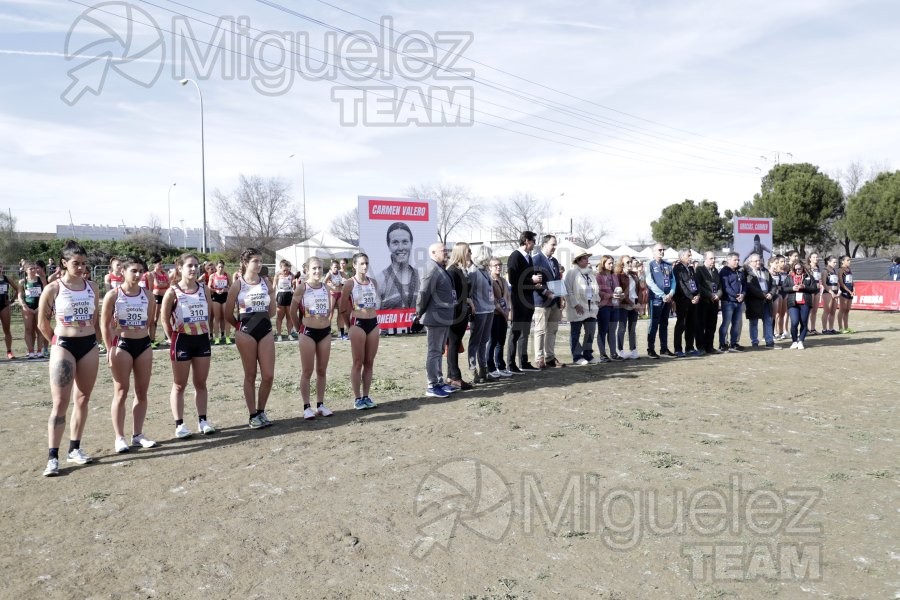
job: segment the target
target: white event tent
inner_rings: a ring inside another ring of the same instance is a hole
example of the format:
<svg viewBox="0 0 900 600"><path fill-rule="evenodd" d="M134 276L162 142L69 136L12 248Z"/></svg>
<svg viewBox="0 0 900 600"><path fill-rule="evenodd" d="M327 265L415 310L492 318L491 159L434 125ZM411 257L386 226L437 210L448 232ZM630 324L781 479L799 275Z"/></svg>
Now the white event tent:
<svg viewBox="0 0 900 600"><path fill-rule="evenodd" d="M299 269L299 266L311 257L316 256L323 259L350 258L359 249L324 231L314 235L307 240L276 250L275 257L277 262L284 259L292 263L294 269Z"/></svg>

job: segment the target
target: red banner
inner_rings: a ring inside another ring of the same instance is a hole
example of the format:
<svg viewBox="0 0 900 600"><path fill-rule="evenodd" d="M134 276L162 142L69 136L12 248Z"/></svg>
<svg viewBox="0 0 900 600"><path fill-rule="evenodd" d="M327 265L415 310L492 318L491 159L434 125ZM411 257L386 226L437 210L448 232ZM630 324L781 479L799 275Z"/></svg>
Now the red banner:
<svg viewBox="0 0 900 600"><path fill-rule="evenodd" d="M411 328L413 321L413 317L415 314L415 309L395 309L393 310L379 310L377 313L378 324L381 329L388 329Z"/></svg>
<svg viewBox="0 0 900 600"><path fill-rule="evenodd" d="M893 311L900 311L900 281L855 281L854 286L854 296L851 309Z"/></svg>
<svg viewBox="0 0 900 600"><path fill-rule="evenodd" d="M414 221L429 221L429 201L405 201L372 199L368 199L368 219L373 220Z"/></svg>
<svg viewBox="0 0 900 600"><path fill-rule="evenodd" d="M740 218L736 220L737 228L739 233L765 235L770 234L771 223L771 219Z"/></svg>

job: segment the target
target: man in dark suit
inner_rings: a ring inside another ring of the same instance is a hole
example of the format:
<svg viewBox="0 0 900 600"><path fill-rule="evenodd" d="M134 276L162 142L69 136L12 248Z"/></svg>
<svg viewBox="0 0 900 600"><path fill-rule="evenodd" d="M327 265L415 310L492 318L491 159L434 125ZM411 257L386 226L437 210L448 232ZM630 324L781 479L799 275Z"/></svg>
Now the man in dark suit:
<svg viewBox="0 0 900 600"><path fill-rule="evenodd" d="M722 295L722 287L719 274L715 267L715 256L713 252L706 252L703 265L696 268L695 277L699 290L700 301L697 308L696 325L696 347L702 353L711 354L716 352L714 342L720 302Z"/></svg>
<svg viewBox="0 0 900 600"><path fill-rule="evenodd" d="M679 252L679 262L673 267L673 274L677 283L674 297L677 313L674 338L675 357L682 357L686 355L695 356L699 354L695 349L696 325L697 310L700 299L700 295L694 268L691 264L691 250L684 249ZM684 347L682 343L682 335L684 340ZM697 347L703 347L698 342Z"/></svg>
<svg viewBox="0 0 900 600"><path fill-rule="evenodd" d="M443 243L435 242L429 248L430 259L426 264L424 276L421 281L416 304L416 312L418 321L426 327L427 337L426 371L427 381L426 396L443 398L448 396L451 391L444 381L442 371L442 358L444 347L447 341L450 327L454 320L455 292L451 278L445 269L447 258Z"/></svg>
<svg viewBox="0 0 900 600"><path fill-rule="evenodd" d="M511 293L512 314L507 347L507 369L514 373L520 373L524 371L539 371L528 362L527 347L535 307L533 297L536 290L544 291L541 275L535 272L534 263L531 255L536 242L536 233L524 230L519 236L519 248L511 254L507 262L507 270ZM519 360L518 367L516 359L517 355Z"/></svg>
<svg viewBox="0 0 900 600"><path fill-rule="evenodd" d="M751 346L755 348L759 347L759 332L758 322L761 318L763 325L763 336L766 348L777 348L774 343L774 333L773 302L778 292L774 285L773 279L770 272L762 265L760 254L752 253L747 260L747 283L746 316L749 322Z"/></svg>

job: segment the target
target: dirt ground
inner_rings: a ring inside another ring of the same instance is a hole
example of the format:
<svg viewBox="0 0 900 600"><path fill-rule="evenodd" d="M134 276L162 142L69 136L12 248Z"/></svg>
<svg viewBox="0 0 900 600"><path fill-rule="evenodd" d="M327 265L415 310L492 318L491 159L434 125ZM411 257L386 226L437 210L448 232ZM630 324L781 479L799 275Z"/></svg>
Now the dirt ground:
<svg viewBox="0 0 900 600"><path fill-rule="evenodd" d="M61 477L43 479L49 399L46 362L0 361L0 393L8 412L0 428L1 598L443 598L462 599L618 598L900 598L900 452L897 401L900 316L854 311L850 320L857 334L810 338L806 351L759 351L691 359L640 360L530 374L443 399L424 399L424 336L382 337L373 394L378 410L352 411L348 380L349 342L334 342L327 396L334 418L302 421L296 344L279 343L276 383L268 408L274 427L249 431L241 391L242 372L234 347L215 347L209 415L220 432L177 441L168 406L170 371L167 353L157 352L146 435L160 441L160 448L115 455L108 407L112 388L108 370L101 367L82 446L96 461L83 467L61 464ZM560 356L568 358L568 329L556 343ZM189 397L186 422L195 427L196 412ZM639 349L644 350L646 322L640 322Z"/></svg>

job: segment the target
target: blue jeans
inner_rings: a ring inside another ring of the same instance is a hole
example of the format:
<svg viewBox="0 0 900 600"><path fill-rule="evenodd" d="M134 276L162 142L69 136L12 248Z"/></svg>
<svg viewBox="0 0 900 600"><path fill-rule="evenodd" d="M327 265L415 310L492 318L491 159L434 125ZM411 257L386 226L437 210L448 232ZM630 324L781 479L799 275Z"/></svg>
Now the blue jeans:
<svg viewBox="0 0 900 600"><path fill-rule="evenodd" d="M726 335L729 331L730 325L730 347L737 346L740 338L742 319L744 307L743 303L724 300L721 302L722 318L722 323L719 329L719 347L729 347L726 343Z"/></svg>
<svg viewBox="0 0 900 600"><path fill-rule="evenodd" d="M767 346L774 346L774 333L773 308L770 302L763 303L763 316L762 320L764 341ZM758 327L758 323L759 319L749 319L749 329L752 346L759 346Z"/></svg>
<svg viewBox="0 0 900 600"><path fill-rule="evenodd" d="M473 371L478 367L487 368L486 357L487 349L491 333L493 313L489 313L475 314L470 327L470 335L468 349L468 355L469 369Z"/></svg>
<svg viewBox="0 0 900 600"><path fill-rule="evenodd" d="M506 370L506 364L503 358L504 354L504 350L508 326L505 316L499 315L495 313L491 323L491 331L490 338L487 345L487 367L490 372L497 370Z"/></svg>
<svg viewBox="0 0 900 600"><path fill-rule="evenodd" d="M805 341L808 329L808 320L810 309L806 303L800 305L790 306L788 310L791 322L791 336L792 342Z"/></svg>
<svg viewBox="0 0 900 600"><path fill-rule="evenodd" d="M616 328L618 324L618 308L611 306L600 306L597 319L598 323L598 331L597 340L600 356L607 357L616 356ZM609 346L609 355L606 351L605 346Z"/></svg>
<svg viewBox="0 0 900 600"><path fill-rule="evenodd" d="M582 358L589 361L593 359L593 342L596 329L596 319L592 317L581 321L574 321L570 323L570 345L573 362L575 362ZM584 332L584 337L583 342L581 339L582 328Z"/></svg>
<svg viewBox="0 0 900 600"><path fill-rule="evenodd" d="M650 322L648 336L648 350L655 350L655 343L657 332L659 333L660 347L661 351L668 351L668 325L671 303L661 302L659 305L653 304L658 300L651 298L649 307L650 315Z"/></svg>

